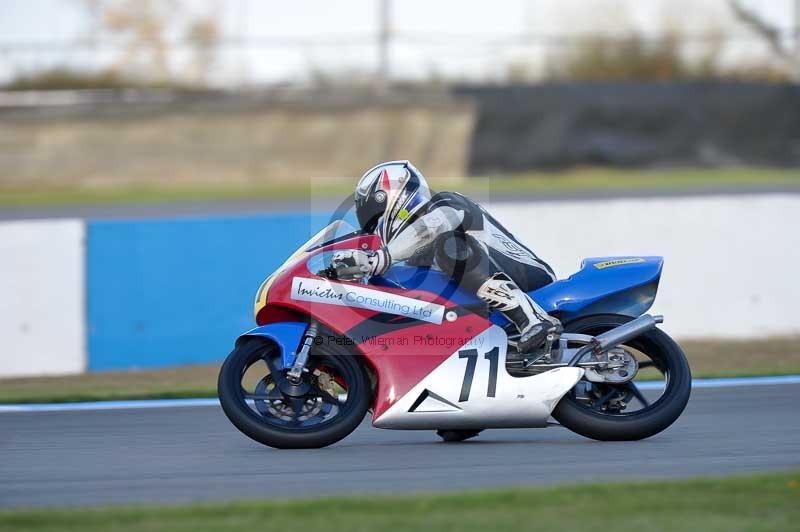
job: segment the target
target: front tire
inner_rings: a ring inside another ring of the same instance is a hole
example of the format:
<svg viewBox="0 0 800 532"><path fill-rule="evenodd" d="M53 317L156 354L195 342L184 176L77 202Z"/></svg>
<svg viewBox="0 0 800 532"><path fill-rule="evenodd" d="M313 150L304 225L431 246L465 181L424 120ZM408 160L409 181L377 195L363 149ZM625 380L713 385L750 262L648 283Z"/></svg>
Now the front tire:
<svg viewBox="0 0 800 532"><path fill-rule="evenodd" d="M685 408L691 394L691 372L683 351L668 335L659 329L652 329L624 345L647 355L653 364L665 377L666 385L664 392L653 404L633 413L617 412L594 408L577 399L574 389L562 398L551 414L557 421L572 431L589 438L604 441L627 441L644 439L659 433L676 421ZM565 332L596 335L631 321L631 317L616 315L599 315L580 319L565 326Z"/></svg>
<svg viewBox="0 0 800 532"><path fill-rule="evenodd" d="M280 365L280 349L271 341L257 336L240 341L222 365L218 380L218 392L221 405L227 417L239 430L252 439L270 447L285 449L318 448L333 444L347 436L360 424L370 407L372 396L370 382L358 358L336 345L322 345L313 347L310 353L308 366L312 371L303 374L309 385L308 395L299 397L286 395L277 383L285 374ZM261 361L265 362L267 373L263 376L254 390L246 390L242 380L251 367L260 365ZM344 392L345 399L339 399L339 394L323 391L315 375L325 373L328 384L332 383Z"/></svg>

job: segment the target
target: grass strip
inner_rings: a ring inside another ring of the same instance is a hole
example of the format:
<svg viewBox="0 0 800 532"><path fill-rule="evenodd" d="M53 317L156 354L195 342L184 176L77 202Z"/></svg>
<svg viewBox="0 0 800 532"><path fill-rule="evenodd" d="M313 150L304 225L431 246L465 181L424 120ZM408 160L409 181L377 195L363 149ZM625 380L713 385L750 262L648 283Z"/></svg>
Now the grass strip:
<svg viewBox="0 0 800 532"><path fill-rule="evenodd" d="M528 530L613 530L617 532L662 532L697 530L712 532L796 530L800 517L800 471L723 478L595 484L532 489L513 489L447 494L427 494L411 496L366 496L285 502L263 501L90 509L0 511L0 531L148 531L163 530L196 532L234 530L329 530L333 528L352 532L378 530L385 531L437 530L446 531Z"/></svg>
<svg viewBox="0 0 800 532"><path fill-rule="evenodd" d="M800 172L794 169L776 169L754 168L630 170L593 168L578 168L560 172L531 172L506 176L475 177L459 179L431 179L431 185L435 190L454 189L467 194L524 193L554 194L582 191L603 191L619 189L644 190L689 190L718 187L727 188L769 186L800 186ZM345 197L351 193L357 176L350 178L316 180L302 177L291 183L262 181L251 183L189 183L103 184L66 186L41 182L10 185L0 185L0 206L104 205L204 201L225 201L271 199L299 199L313 197Z"/></svg>

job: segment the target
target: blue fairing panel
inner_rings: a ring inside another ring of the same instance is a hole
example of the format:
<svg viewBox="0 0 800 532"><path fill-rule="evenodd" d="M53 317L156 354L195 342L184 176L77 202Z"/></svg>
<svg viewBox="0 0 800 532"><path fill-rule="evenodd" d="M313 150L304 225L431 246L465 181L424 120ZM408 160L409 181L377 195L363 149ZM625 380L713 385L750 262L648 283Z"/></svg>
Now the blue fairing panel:
<svg viewBox="0 0 800 532"><path fill-rule="evenodd" d="M281 353L283 368L290 368L295 361L296 351L307 328L308 324L304 322L279 322L269 324L255 328L243 334L237 340L237 344L243 337L251 337L255 336L267 338L275 342L280 349Z"/></svg>
<svg viewBox="0 0 800 532"><path fill-rule="evenodd" d="M570 320L583 315L608 313L621 314L636 317L642 314L653 304L664 260L660 257L600 257L584 259L580 270L567 279L557 281L529 293L548 313L559 313L563 319ZM443 273L434 269L395 265L382 276L373 278L370 282L375 285L425 290L446 297L457 304L465 306L479 306L483 304L477 296L461 289ZM498 313L493 313L490 319L501 326L506 320Z"/></svg>
<svg viewBox="0 0 800 532"><path fill-rule="evenodd" d="M402 265L394 265L381 276L374 277L370 280L371 284L379 286L396 287L408 289L418 289L431 292L446 298L459 305L467 306L474 305L482 305L483 303L477 296L459 288L457 284L441 271L425 267L417 267Z"/></svg>
<svg viewBox="0 0 800 532"><path fill-rule="evenodd" d="M663 257L601 257L585 259L580 270L567 279L560 280L534 291L530 295L548 312L559 312L571 320L580 315L611 313L627 315L636 317L644 313L653 304L663 265Z"/></svg>

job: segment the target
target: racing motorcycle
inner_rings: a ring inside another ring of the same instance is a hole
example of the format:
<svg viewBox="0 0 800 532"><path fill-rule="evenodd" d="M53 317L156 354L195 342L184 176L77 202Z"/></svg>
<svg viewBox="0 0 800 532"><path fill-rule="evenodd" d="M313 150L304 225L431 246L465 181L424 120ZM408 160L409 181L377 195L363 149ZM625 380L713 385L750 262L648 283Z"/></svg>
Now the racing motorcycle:
<svg viewBox="0 0 800 532"><path fill-rule="evenodd" d="M517 330L502 316L437 269L396 264L383 274L358 282L338 280L329 262L337 249L379 249L379 236L361 233L338 219L305 243L259 287L255 300L255 328L242 334L222 366L218 381L218 394L225 414L238 429L256 441L277 448L316 448L333 444L350 434L371 410L373 426L386 429L435 430L444 441L463 441L485 429L543 427L559 424L583 436L599 440L638 440L657 434L671 425L685 409L691 390L691 374L685 355L675 341L657 327L663 317L646 314L655 299L663 264L662 257L610 257L585 259L578 273L529 293L535 301L564 324L564 333L549 335L544 345L531 353L516 352Z"/></svg>

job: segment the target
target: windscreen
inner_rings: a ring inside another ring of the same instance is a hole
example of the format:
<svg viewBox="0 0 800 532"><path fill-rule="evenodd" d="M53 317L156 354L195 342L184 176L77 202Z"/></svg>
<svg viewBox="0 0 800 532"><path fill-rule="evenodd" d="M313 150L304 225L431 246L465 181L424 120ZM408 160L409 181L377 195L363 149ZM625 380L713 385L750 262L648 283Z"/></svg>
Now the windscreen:
<svg viewBox="0 0 800 532"><path fill-rule="evenodd" d="M318 248L329 244L334 241L350 238L358 234L360 232L347 222L343 220L335 220L312 237L304 244L299 247L276 271L276 273L281 271L287 266L295 261L299 256Z"/></svg>
<svg viewBox="0 0 800 532"><path fill-rule="evenodd" d="M358 235L359 231L347 222L343 220L336 220L330 224L315 235L304 245L298 248L305 251L311 251L317 248L325 246L338 241L353 237Z"/></svg>

